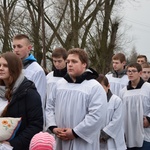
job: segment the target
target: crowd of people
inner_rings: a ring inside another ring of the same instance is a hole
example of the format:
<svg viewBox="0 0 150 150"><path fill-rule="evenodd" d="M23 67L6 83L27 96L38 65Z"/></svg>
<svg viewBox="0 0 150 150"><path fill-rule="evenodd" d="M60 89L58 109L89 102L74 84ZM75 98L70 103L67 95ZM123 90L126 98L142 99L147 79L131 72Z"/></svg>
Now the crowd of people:
<svg viewBox="0 0 150 150"><path fill-rule="evenodd" d="M52 57L53 67L51 73L45 74L43 69L37 62L35 57L31 54L32 46L29 37L23 34L18 34L12 39L13 51L0 54L0 118L20 118L20 123L15 129L12 136L4 140L0 141L0 149L12 150L127 150L150 150L150 70L150 66L145 55L139 55L135 63L126 64L126 56L122 53L117 53L112 58L112 70L105 75L103 74L98 74L94 69L90 68L88 54L83 49L77 48L67 49L59 47L54 49L52 53ZM5 126L7 121L1 123ZM7 134L7 130L4 132Z"/></svg>

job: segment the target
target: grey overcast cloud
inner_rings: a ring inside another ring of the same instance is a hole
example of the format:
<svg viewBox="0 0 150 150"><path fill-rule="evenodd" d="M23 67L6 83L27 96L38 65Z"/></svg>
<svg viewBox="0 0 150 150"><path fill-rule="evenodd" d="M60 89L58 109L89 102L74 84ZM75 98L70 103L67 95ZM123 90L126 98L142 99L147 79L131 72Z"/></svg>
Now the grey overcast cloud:
<svg viewBox="0 0 150 150"><path fill-rule="evenodd" d="M130 38L132 38L132 43L130 43L128 48L131 50L134 45L138 54L143 54L147 56L149 61L150 61L150 19L149 14L150 16L150 0L137 0L133 1L129 0L126 0L123 5L124 5L123 18L124 25L125 24L129 26L129 29L127 30L128 34L127 36Z"/></svg>

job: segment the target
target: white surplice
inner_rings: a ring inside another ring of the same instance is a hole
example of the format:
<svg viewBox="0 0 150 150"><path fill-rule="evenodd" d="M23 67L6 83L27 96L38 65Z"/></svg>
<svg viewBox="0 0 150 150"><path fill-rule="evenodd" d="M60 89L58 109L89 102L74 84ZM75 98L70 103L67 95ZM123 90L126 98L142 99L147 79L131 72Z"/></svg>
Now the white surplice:
<svg viewBox="0 0 150 150"><path fill-rule="evenodd" d="M48 126L57 126L61 128L70 128L74 130L74 132L80 137L73 139L75 140L63 141L59 139L55 139L57 140L56 150L99 150L100 144L99 146L99 141L100 131L104 125L106 116L107 104L107 100L106 93L103 88L97 81L93 79L89 80L85 80L81 83L80 84L76 83L68 83L65 79L61 78L55 85L53 89L53 91L50 97L50 100L47 100L47 104L46 111L46 118L49 118Z"/></svg>
<svg viewBox="0 0 150 150"><path fill-rule="evenodd" d="M113 75L111 72L110 74L106 74L106 76L108 80L110 85L110 89L112 93L118 96L119 96L120 90L125 87L128 83L129 80L127 75L124 75L120 78L113 77Z"/></svg>
<svg viewBox="0 0 150 150"><path fill-rule="evenodd" d="M121 91L120 95L123 101L123 105L124 109L123 108L124 116L124 125L125 135L126 139L127 147L142 147L143 143L143 140L150 142L150 127L146 128L143 128L143 117L145 116L149 116L150 118L150 83L145 82L140 89L137 89L127 90L127 87L123 88Z"/></svg>
<svg viewBox="0 0 150 150"><path fill-rule="evenodd" d="M48 102L47 101L51 100L50 99L50 96L53 90L53 88L58 80L59 80L63 77L55 77L54 75L54 71L52 71L46 76L47 84L47 98L46 102L46 103L50 103ZM48 117L46 117L46 126L44 130L47 130L49 126L49 122L51 122L50 118Z"/></svg>
<svg viewBox="0 0 150 150"><path fill-rule="evenodd" d="M46 76L47 84L47 99L49 99L49 94L51 93L54 86L58 80L62 78L63 77L55 77L54 75L54 71L52 71Z"/></svg>
<svg viewBox="0 0 150 150"><path fill-rule="evenodd" d="M104 132L108 134L111 138L108 139L106 144L103 144L103 148L100 149L103 150L126 150L126 146L124 137L123 122L123 113L122 111L123 107L122 100L117 96L113 94L110 99L108 103L107 116L106 125L103 129Z"/></svg>
<svg viewBox="0 0 150 150"><path fill-rule="evenodd" d="M38 92L40 94L42 103L43 111L45 110L46 96L46 78L43 68L36 62L31 63L26 69L23 69L23 70L25 77L28 77L26 78L34 82Z"/></svg>

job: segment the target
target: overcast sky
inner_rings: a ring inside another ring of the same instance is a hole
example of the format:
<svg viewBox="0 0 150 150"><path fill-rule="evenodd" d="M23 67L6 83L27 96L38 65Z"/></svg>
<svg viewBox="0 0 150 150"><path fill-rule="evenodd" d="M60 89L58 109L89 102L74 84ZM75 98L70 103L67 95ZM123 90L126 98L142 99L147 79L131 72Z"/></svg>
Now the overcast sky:
<svg viewBox="0 0 150 150"><path fill-rule="evenodd" d="M133 45L135 46L138 53L139 54L143 54L147 56L149 61L150 61L150 0L136 0L136 2L134 2L131 0L125 0L124 7L123 16L124 24L127 24L128 27L131 27L127 30L129 38L133 39L133 41L129 46L128 48L131 49Z"/></svg>

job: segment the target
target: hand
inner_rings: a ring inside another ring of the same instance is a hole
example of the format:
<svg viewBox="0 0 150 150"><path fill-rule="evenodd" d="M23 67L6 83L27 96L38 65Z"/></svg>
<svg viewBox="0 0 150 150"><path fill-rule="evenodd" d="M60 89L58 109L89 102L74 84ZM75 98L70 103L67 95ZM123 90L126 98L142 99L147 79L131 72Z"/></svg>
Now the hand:
<svg viewBox="0 0 150 150"><path fill-rule="evenodd" d="M9 145L11 144L7 141L3 141L2 143Z"/></svg>
<svg viewBox="0 0 150 150"><path fill-rule="evenodd" d="M65 128L65 132L66 136L69 140L71 140L75 139L75 137L73 133L71 128Z"/></svg>
<svg viewBox="0 0 150 150"><path fill-rule="evenodd" d="M53 131L56 135L56 136L62 140L66 140L64 141L69 140L73 140L75 138L72 132L72 129L68 128L54 128Z"/></svg>
<svg viewBox="0 0 150 150"><path fill-rule="evenodd" d="M150 124L145 116L143 119L143 124L144 128L148 128L150 125Z"/></svg>
<svg viewBox="0 0 150 150"><path fill-rule="evenodd" d="M63 140L68 140L68 138L66 136L65 131L67 131L63 128L54 128L53 131L54 134L59 138Z"/></svg>
<svg viewBox="0 0 150 150"><path fill-rule="evenodd" d="M54 134L56 135L60 133L60 132L64 130L63 128L54 128L53 131Z"/></svg>

